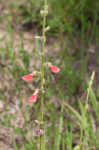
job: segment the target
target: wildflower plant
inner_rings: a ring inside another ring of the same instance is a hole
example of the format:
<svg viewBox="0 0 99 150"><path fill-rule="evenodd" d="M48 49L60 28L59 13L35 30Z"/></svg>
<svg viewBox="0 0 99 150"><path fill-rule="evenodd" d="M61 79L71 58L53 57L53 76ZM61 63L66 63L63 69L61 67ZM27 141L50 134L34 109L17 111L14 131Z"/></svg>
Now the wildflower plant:
<svg viewBox="0 0 99 150"><path fill-rule="evenodd" d="M30 98L28 100L29 103L35 103L37 100L40 92L40 104L41 102L40 107L40 127L39 131L42 131L43 134L39 134L40 136L40 150L43 150L44 140L44 118L43 120L44 116L43 112L44 104L45 88L45 69L49 68L52 73L56 74L60 72L60 68L58 67L57 67L50 62L45 62L45 49L46 37L46 33L50 28L48 25L46 28L46 21L48 13L48 9L47 0L44 0L44 6L43 10L40 11L40 13L43 19L42 26L42 36L37 36L35 37L40 39L42 44L41 49L41 57L40 55L41 59L40 58L41 62L41 66L40 71L41 72L35 71L29 74L23 76L22 79L23 80L26 82L30 82L35 76L39 76L41 81L40 86L39 88L35 88L34 91L34 92Z"/></svg>

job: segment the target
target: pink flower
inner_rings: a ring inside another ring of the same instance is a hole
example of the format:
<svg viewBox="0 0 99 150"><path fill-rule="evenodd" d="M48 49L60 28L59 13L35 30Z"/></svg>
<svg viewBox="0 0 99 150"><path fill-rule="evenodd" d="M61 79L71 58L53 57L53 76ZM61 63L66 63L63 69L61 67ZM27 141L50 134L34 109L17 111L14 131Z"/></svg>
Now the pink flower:
<svg viewBox="0 0 99 150"><path fill-rule="evenodd" d="M60 68L57 67L50 64L49 67L52 72L57 74L58 73L60 72Z"/></svg>
<svg viewBox="0 0 99 150"><path fill-rule="evenodd" d="M36 102L37 100L38 94L34 94L29 98L28 102L33 103L31 102Z"/></svg>
<svg viewBox="0 0 99 150"><path fill-rule="evenodd" d="M35 76L33 74L30 74L23 76L22 79L23 80L27 82L28 82Z"/></svg>
<svg viewBox="0 0 99 150"><path fill-rule="evenodd" d="M28 100L28 102L33 103L31 102L35 103L37 100L39 90L37 88L34 93Z"/></svg>

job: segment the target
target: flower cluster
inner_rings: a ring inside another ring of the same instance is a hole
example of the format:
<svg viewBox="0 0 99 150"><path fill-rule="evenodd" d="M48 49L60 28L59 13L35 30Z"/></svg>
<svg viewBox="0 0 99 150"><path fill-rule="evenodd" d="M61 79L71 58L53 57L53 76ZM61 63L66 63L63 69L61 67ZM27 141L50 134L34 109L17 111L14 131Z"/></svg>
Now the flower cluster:
<svg viewBox="0 0 99 150"><path fill-rule="evenodd" d="M39 89L35 89L35 91L32 96L28 99L28 102L33 103L31 102L35 103L36 102L38 97ZM31 81L37 73L38 72L34 72L34 73L29 74L22 77L22 81L23 80L27 82ZM52 65L51 63L48 63L48 66L51 71L52 72L56 74L60 72L60 68L57 67Z"/></svg>

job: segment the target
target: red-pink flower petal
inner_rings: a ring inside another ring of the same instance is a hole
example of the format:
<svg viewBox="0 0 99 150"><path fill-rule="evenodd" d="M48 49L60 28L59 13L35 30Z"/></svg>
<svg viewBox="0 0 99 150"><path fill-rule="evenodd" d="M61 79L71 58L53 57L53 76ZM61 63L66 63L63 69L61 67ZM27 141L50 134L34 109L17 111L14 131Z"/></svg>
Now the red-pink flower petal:
<svg viewBox="0 0 99 150"><path fill-rule="evenodd" d="M33 74L30 74L23 76L22 79L23 80L27 82L28 82L35 76Z"/></svg>
<svg viewBox="0 0 99 150"><path fill-rule="evenodd" d="M60 72L60 68L59 68L55 66L51 65L50 68L50 70L54 73L59 73Z"/></svg>
<svg viewBox="0 0 99 150"><path fill-rule="evenodd" d="M34 94L29 98L28 102L32 103L33 101L35 103L37 100L38 94Z"/></svg>

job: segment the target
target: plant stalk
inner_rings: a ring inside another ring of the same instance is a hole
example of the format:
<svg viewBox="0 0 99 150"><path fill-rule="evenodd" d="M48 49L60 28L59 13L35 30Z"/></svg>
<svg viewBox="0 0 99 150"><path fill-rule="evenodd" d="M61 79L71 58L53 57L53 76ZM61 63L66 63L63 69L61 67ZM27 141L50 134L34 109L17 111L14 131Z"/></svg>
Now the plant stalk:
<svg viewBox="0 0 99 150"><path fill-rule="evenodd" d="M43 20L42 35L42 40L41 55L41 113L40 118L41 124L40 125L40 129L44 131L43 117L43 113L44 101L44 94L45 90L44 92L45 77L44 79L45 71L45 67L44 69L45 63L45 49L46 35L46 29L45 31L46 27L46 10L47 2L48 1L44 0L44 5L43 16ZM43 150L44 139L44 135L42 135L44 134L40 135L40 150Z"/></svg>

